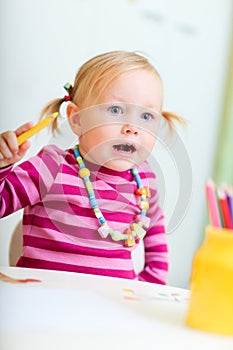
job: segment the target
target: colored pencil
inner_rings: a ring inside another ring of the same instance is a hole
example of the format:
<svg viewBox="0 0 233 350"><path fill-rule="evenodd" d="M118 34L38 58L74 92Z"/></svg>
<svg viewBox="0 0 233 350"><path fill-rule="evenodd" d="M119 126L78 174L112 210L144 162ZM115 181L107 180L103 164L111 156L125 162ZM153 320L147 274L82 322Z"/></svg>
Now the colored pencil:
<svg viewBox="0 0 233 350"><path fill-rule="evenodd" d="M225 191L227 198L228 205L230 213L231 221L232 229L233 227L233 188L231 186L227 186L226 190Z"/></svg>
<svg viewBox="0 0 233 350"><path fill-rule="evenodd" d="M215 227L220 228L221 226L221 222L219 210L218 203L216 195L215 184L212 179L209 179L206 184L206 195L208 208L210 221L211 225Z"/></svg>
<svg viewBox="0 0 233 350"><path fill-rule="evenodd" d="M30 129L26 131L20 135L19 135L17 139L18 139L18 144L19 146L31 137L33 136L41 130L47 126L57 117L59 113L57 111L50 116L40 121L34 126Z"/></svg>
<svg viewBox="0 0 233 350"><path fill-rule="evenodd" d="M233 228L232 223L230 209L229 207L226 193L220 188L218 191L218 195L219 201L220 206L223 220L224 227L228 229L232 229Z"/></svg>

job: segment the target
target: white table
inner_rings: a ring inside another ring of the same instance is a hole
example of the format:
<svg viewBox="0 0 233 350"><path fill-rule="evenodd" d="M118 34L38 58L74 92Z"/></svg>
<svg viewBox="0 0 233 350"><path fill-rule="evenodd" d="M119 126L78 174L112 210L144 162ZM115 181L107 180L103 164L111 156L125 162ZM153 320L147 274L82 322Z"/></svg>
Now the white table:
<svg viewBox="0 0 233 350"><path fill-rule="evenodd" d="M130 349L188 349L221 350L233 349L233 337L222 336L203 332L186 327L184 322L188 304L189 291L177 288L121 279L55 271L1 267L0 272L15 278L34 278L42 280L36 283L22 283L16 284L0 281L0 350L10 350L65 349L69 350L102 349L115 350Z"/></svg>

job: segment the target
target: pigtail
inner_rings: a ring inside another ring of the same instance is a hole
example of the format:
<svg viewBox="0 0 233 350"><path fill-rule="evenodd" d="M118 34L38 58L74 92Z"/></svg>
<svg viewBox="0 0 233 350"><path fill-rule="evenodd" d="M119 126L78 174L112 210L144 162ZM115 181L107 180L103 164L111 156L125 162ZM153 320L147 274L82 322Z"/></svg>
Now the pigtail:
<svg viewBox="0 0 233 350"><path fill-rule="evenodd" d="M186 125L186 120L182 117L172 112L166 111L162 111L161 115L164 117L169 127L170 131L171 131L176 128L176 123L179 123L183 125Z"/></svg>
<svg viewBox="0 0 233 350"><path fill-rule="evenodd" d="M40 120L52 115L53 113L58 112L59 112L61 104L64 102L64 98L58 98L49 102L42 110L40 114ZM55 133L55 131L58 131L58 125L57 118L54 118L54 119L51 126L52 130L52 133Z"/></svg>
<svg viewBox="0 0 233 350"><path fill-rule="evenodd" d="M186 126L187 122L184 118L172 112L166 111L162 111L161 115L163 117L160 124L159 131L159 136L163 143L166 143L171 145L176 138L178 134L178 129L177 131L178 124L181 124L182 126Z"/></svg>
<svg viewBox="0 0 233 350"><path fill-rule="evenodd" d="M63 102L67 102L72 100L73 88L73 87L70 83L66 83L63 88L67 91L68 95L66 95L62 98L58 98L51 101L43 108L40 114L40 120L45 118L49 116L54 113L58 112L59 113L61 105ZM57 118L54 118L54 119L52 123L52 133L54 134L56 131L59 132L58 127L58 123Z"/></svg>

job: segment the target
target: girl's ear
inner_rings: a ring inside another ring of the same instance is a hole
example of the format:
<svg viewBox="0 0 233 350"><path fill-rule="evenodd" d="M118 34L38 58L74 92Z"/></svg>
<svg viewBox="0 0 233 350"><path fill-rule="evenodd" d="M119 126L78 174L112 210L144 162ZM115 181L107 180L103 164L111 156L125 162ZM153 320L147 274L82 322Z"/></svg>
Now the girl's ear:
<svg viewBox="0 0 233 350"><path fill-rule="evenodd" d="M72 130L76 135L80 136L81 134L81 128L79 118L79 112L80 110L78 106L71 102L71 103L68 104L66 111L69 123L70 126Z"/></svg>

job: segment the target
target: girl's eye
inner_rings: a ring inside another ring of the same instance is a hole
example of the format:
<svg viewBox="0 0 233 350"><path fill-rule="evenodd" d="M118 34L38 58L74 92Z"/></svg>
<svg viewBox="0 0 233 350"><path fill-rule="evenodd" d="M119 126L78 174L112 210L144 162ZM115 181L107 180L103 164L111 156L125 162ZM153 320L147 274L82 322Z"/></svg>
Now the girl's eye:
<svg viewBox="0 0 233 350"><path fill-rule="evenodd" d="M111 106L113 107L109 107L108 111L109 110L111 114L116 115L122 115L123 113L123 111L121 107L117 106Z"/></svg>
<svg viewBox="0 0 233 350"><path fill-rule="evenodd" d="M152 119L153 117L153 115L149 113L143 113L141 116L142 119L146 121L148 121Z"/></svg>

